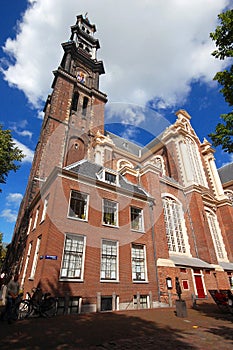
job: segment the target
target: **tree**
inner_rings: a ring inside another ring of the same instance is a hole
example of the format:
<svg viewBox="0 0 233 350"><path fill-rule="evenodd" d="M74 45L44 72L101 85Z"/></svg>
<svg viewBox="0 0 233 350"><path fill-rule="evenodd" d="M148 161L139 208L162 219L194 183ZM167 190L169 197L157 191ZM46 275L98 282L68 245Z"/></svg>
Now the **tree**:
<svg viewBox="0 0 233 350"><path fill-rule="evenodd" d="M12 138L11 131L9 130L4 130L2 129L2 125L0 125L0 183L1 183L5 184L8 173L12 170L16 172L16 170L21 166L18 164L14 162L20 162L24 157L23 153L15 144ZM1 193L1 188L0 191Z"/></svg>
<svg viewBox="0 0 233 350"><path fill-rule="evenodd" d="M223 87L220 91L223 95L226 101L232 110L226 114L221 114L222 123L218 123L216 127L214 132L209 135L211 138L214 146L218 146L221 145L223 150L226 152L232 153L233 151L233 87L233 65L231 65L230 68L216 74L214 78ZM210 33L210 37L214 40L217 48L212 54L215 58L221 59L219 60L232 59L233 57L233 9L224 12L218 15L219 21L220 19L220 24L213 33Z"/></svg>

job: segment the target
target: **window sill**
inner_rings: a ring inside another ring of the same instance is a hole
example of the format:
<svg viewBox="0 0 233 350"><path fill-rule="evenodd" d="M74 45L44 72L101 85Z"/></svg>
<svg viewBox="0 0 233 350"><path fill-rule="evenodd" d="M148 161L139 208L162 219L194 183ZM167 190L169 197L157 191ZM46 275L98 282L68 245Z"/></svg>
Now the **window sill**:
<svg viewBox="0 0 233 350"><path fill-rule="evenodd" d="M84 218L86 219L84 219L77 217L73 217L67 216L68 219L70 219L83 222L88 222L88 219Z"/></svg>
<svg viewBox="0 0 233 350"><path fill-rule="evenodd" d="M146 232L144 230L131 228L131 231L143 234Z"/></svg>
<svg viewBox="0 0 233 350"><path fill-rule="evenodd" d="M84 279L71 278L61 277L59 278L59 282L75 282L75 283L79 282L83 283L84 281Z"/></svg>
<svg viewBox="0 0 233 350"><path fill-rule="evenodd" d="M146 284L150 283L146 280L144 281L139 280L137 281L138 280L134 280L131 282L138 284L144 284L142 283Z"/></svg>
<svg viewBox="0 0 233 350"><path fill-rule="evenodd" d="M102 280L101 278L100 283L118 283L121 281L117 280L106 280L108 279L104 280Z"/></svg>
<svg viewBox="0 0 233 350"><path fill-rule="evenodd" d="M103 226L105 226L113 228L118 228L119 230L119 226L118 225L114 225L110 224L102 223Z"/></svg>

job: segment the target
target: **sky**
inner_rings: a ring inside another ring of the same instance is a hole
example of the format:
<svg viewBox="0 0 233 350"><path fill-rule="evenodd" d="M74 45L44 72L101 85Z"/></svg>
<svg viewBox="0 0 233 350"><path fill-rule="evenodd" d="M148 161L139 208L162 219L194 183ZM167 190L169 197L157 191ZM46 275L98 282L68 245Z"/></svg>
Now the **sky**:
<svg viewBox="0 0 233 350"><path fill-rule="evenodd" d="M12 237L19 206L24 194L43 117L43 107L48 95L52 90L53 72L60 64L63 52L61 44L70 38L70 26L76 23L76 15L88 13L89 20L96 25L97 31L95 37L99 39L101 48L98 52L98 59L104 62L105 72L100 81L100 90L109 95L105 120L107 129L135 142L143 144L158 134L158 125L167 126L176 120L175 112L180 109L185 109L191 116L191 123L202 143L205 137L210 141L208 134L214 130L216 124L220 121L219 115L230 111L219 91L220 87L213 80L214 75L225 68L231 62L215 59L211 54L215 48L214 43L209 37L209 33L214 31L218 23L217 15L230 7L231 0L223 0L117 0L1 0L0 63L0 97L1 101L0 122L4 129L10 129L15 143L26 154L19 171L9 173L6 184L1 185L0 202L0 230L3 234L3 242L10 242ZM215 154L217 168L233 161L233 157L217 148ZM138 130L146 131L142 135Z"/></svg>

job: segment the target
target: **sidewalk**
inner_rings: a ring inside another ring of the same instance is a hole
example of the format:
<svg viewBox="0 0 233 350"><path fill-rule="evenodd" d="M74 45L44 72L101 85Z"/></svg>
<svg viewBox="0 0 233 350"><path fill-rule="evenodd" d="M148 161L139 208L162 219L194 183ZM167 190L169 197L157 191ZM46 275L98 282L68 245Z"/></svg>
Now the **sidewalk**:
<svg viewBox="0 0 233 350"><path fill-rule="evenodd" d="M16 322L9 326L6 322L0 322L0 346L1 350L17 349L22 350L54 349L61 350L67 349L71 350L76 349L97 349L101 350L108 349L122 349L165 350L170 349L189 350L202 349L215 350L233 350L233 315L222 313L215 304L204 303L199 305L197 310L192 309L188 309L188 314L186 318L178 318L175 314L175 308L166 308L142 310L123 311L102 313L94 313L82 315L74 315L58 316L52 319L34 318Z"/></svg>

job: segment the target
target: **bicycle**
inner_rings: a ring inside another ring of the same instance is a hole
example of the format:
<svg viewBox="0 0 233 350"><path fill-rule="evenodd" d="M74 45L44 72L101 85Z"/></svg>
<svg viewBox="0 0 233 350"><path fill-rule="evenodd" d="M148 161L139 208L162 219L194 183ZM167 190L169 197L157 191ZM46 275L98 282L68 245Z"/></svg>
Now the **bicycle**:
<svg viewBox="0 0 233 350"><path fill-rule="evenodd" d="M52 297L50 293L42 293L41 289L39 288L33 288L32 290L33 294L31 295L28 291L27 294L27 298L22 300L19 306L18 313L18 319L22 320L23 319L33 316L38 317L52 317L56 315L57 311L57 299L53 297Z"/></svg>

